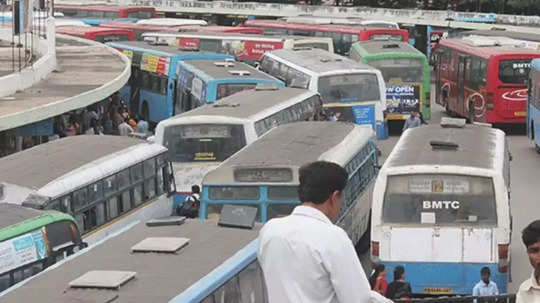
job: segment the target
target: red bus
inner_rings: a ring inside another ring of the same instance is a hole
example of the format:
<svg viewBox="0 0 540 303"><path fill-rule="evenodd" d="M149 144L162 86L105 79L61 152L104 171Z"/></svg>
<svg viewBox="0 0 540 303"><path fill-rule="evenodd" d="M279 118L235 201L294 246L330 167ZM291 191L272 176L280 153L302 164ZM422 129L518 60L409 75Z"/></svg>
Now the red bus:
<svg viewBox="0 0 540 303"><path fill-rule="evenodd" d="M151 7L123 6L109 6L101 5L91 6L69 5L55 5L55 11L63 13L66 18L79 19L90 25L98 25L105 22L121 18L129 18L135 20L152 18L156 16L156 12L155 8Z"/></svg>
<svg viewBox="0 0 540 303"><path fill-rule="evenodd" d="M100 27L82 26L60 26L55 29L57 33L69 35L87 39L97 41L102 43L116 41L124 41L131 40L131 41L135 39L135 35L133 31L126 29L121 29Z"/></svg>
<svg viewBox="0 0 540 303"><path fill-rule="evenodd" d="M293 23L277 20L248 20L243 23L244 26L262 28L265 34L292 35L324 37L329 37L333 39L334 47L336 53L344 55L348 54L351 46L354 42L370 40L392 40L408 42L409 35L407 30L400 29L380 28L372 28L360 26L348 25L339 25L307 24Z"/></svg>
<svg viewBox="0 0 540 303"><path fill-rule="evenodd" d="M433 56L436 78L436 102L445 108L448 114L464 117L472 121L491 123L524 123L526 118L527 80L530 68L530 63L533 58L540 58L540 50L527 45L522 41L498 37L490 37L471 36L460 39L441 39L435 50Z"/></svg>

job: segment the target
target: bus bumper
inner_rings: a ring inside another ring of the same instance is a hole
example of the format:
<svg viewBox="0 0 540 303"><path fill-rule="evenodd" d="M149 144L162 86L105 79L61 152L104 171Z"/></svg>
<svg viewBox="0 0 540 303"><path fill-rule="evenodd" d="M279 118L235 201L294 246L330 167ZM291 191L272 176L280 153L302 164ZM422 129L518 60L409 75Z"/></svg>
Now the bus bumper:
<svg viewBox="0 0 540 303"><path fill-rule="evenodd" d="M480 280L480 274L481 268L485 266L490 268L491 274L491 280L497 284L499 293L507 293L508 273L499 273L497 263L454 263L432 262L421 263L419 262L386 262L381 259L381 263L386 266L388 281L393 281L393 271L396 266L401 265L405 267L405 280L410 283L414 295L471 295L473 288Z"/></svg>
<svg viewBox="0 0 540 303"><path fill-rule="evenodd" d="M377 137L379 140L383 140L388 139L389 135L388 126L386 122L387 121L377 121L376 124L376 131Z"/></svg>

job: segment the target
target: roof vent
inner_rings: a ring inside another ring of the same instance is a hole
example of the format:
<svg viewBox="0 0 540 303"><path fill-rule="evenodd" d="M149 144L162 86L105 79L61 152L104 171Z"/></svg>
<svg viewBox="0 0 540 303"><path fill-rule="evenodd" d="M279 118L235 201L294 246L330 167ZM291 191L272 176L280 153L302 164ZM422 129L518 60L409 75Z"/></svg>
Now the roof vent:
<svg viewBox="0 0 540 303"><path fill-rule="evenodd" d="M276 85L272 84L266 84L262 83L264 84L258 84L255 86L255 90L258 91L274 91L279 89Z"/></svg>
<svg viewBox="0 0 540 303"><path fill-rule="evenodd" d="M340 62L344 60L341 58L336 58L334 61Z"/></svg>
<svg viewBox="0 0 540 303"><path fill-rule="evenodd" d="M245 70L229 70L229 73L236 76L249 76L250 74L250 72Z"/></svg>
<svg viewBox="0 0 540 303"><path fill-rule="evenodd" d="M312 50L312 47L302 46L297 46L292 48L294 49L292 50L296 51L311 50Z"/></svg>
<svg viewBox="0 0 540 303"><path fill-rule="evenodd" d="M324 63L329 62L332 60L328 58L321 58L320 61Z"/></svg>
<svg viewBox="0 0 540 303"><path fill-rule="evenodd" d="M234 67L234 62L228 61L223 61L221 62L214 62L214 65L220 67Z"/></svg>
<svg viewBox="0 0 540 303"><path fill-rule="evenodd" d="M381 47L384 49L388 49L397 48L401 47L397 44L385 44Z"/></svg>
<svg viewBox="0 0 540 303"><path fill-rule="evenodd" d="M174 253L189 244L190 238L174 237L150 237L143 240L135 245L131 248L132 252L151 252L170 253Z"/></svg>
<svg viewBox="0 0 540 303"><path fill-rule="evenodd" d="M112 289L118 289L119 287L135 277L136 272L126 271L113 271L95 270L88 272L76 279L70 282L69 285L72 288L89 288Z"/></svg>
<svg viewBox="0 0 540 303"><path fill-rule="evenodd" d="M506 31L506 28L499 27L493 26L495 27L491 27L490 30L495 31Z"/></svg>
<svg viewBox="0 0 540 303"><path fill-rule="evenodd" d="M433 140L429 142L433 150L458 150L456 149L460 146L457 143L448 141L443 141Z"/></svg>
<svg viewBox="0 0 540 303"><path fill-rule="evenodd" d="M213 104L213 107L217 107L215 108L222 107L230 107L235 108L233 107L238 107L241 105L238 103L221 103L217 102Z"/></svg>
<svg viewBox="0 0 540 303"><path fill-rule="evenodd" d="M440 123L441 127L446 128L461 128L465 127L466 123L466 120L464 119L458 118L454 118L442 117Z"/></svg>
<svg viewBox="0 0 540 303"><path fill-rule="evenodd" d="M146 226L150 227L161 226L165 226L180 225L184 223L186 219L186 217L180 216L167 216L169 217L164 217L152 219L146 222Z"/></svg>

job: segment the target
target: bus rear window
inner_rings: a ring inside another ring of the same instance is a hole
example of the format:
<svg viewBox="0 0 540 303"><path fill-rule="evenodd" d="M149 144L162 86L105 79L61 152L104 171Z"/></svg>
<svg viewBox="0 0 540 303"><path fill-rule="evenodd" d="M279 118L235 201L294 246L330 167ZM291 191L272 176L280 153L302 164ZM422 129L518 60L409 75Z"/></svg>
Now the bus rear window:
<svg viewBox="0 0 540 303"><path fill-rule="evenodd" d="M394 34L373 34L371 35L370 36L370 40L384 40L399 41L403 41L403 37L402 35Z"/></svg>
<svg viewBox="0 0 540 303"><path fill-rule="evenodd" d="M379 86L376 75L369 73L362 74L346 74L326 76L319 78L318 85L318 90L322 97L325 103L338 102L351 102L376 101L380 99Z"/></svg>
<svg viewBox="0 0 540 303"><path fill-rule="evenodd" d="M383 59L370 61L369 64L374 67L380 70L382 74L385 81L388 82L392 79L398 80L402 82L415 82L419 83L423 82L423 77L422 62L420 59L398 58L393 58L391 59Z"/></svg>
<svg viewBox="0 0 540 303"><path fill-rule="evenodd" d="M259 200L259 186L211 186L209 189L209 198L212 200Z"/></svg>
<svg viewBox="0 0 540 303"><path fill-rule="evenodd" d="M195 125L178 125L167 127L164 133L164 144L169 150L170 158L172 162L188 162L211 161L222 161L228 158L233 154L246 145L245 133L242 125L218 124L197 124Z"/></svg>
<svg viewBox="0 0 540 303"><path fill-rule="evenodd" d="M513 83L526 84L528 77L530 69L530 59L521 59L519 60L501 60L499 63L499 78L501 82L508 83Z"/></svg>
<svg viewBox="0 0 540 303"><path fill-rule="evenodd" d="M383 216L382 221L386 223L411 224L458 225L493 225L497 223L495 194L492 179L487 177L476 177L457 175L436 175L426 174L424 175L409 175L389 176L383 203Z"/></svg>
<svg viewBox="0 0 540 303"><path fill-rule="evenodd" d="M243 83L241 84L222 84L218 85L217 92L217 99L220 99L234 94L238 92L240 92L244 90L253 89L256 85L252 83Z"/></svg>

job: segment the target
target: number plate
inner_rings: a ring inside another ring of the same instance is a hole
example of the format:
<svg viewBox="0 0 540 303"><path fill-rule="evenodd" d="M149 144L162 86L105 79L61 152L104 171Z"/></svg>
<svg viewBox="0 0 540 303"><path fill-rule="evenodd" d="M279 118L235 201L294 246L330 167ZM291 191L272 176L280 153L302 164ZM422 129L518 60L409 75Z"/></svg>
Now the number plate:
<svg viewBox="0 0 540 303"><path fill-rule="evenodd" d="M401 114L387 114L386 118L389 120L403 120L404 118L405 117Z"/></svg>
<svg viewBox="0 0 540 303"><path fill-rule="evenodd" d="M452 294L452 288L436 287L431 287L429 288L424 288L424 294L432 294L436 295L443 294Z"/></svg>
<svg viewBox="0 0 540 303"><path fill-rule="evenodd" d="M526 112L524 111L518 111L520 112L515 112L514 115L520 117L526 116Z"/></svg>

